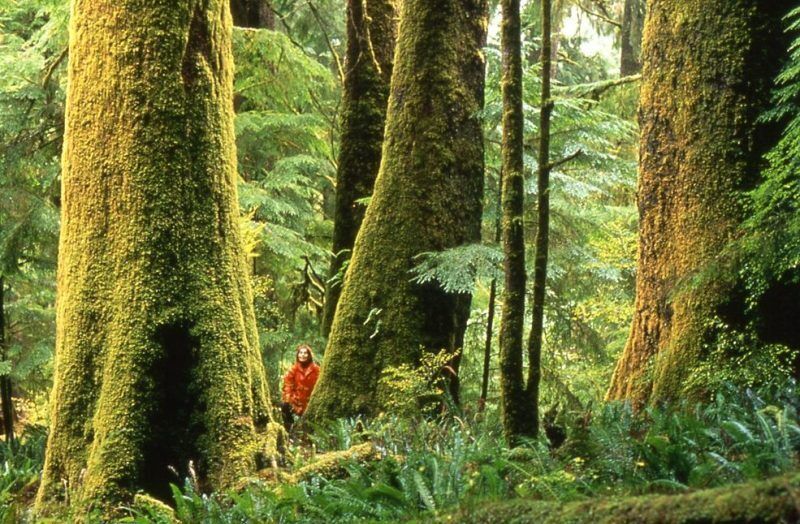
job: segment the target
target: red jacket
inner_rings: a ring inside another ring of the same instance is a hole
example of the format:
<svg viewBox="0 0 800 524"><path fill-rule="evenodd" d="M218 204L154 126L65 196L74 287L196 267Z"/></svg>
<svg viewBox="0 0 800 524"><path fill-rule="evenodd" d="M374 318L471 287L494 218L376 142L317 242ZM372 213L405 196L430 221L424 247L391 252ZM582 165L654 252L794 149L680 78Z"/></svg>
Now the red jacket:
<svg viewBox="0 0 800 524"><path fill-rule="evenodd" d="M319 376L320 366L312 361L304 367L299 361L293 365L284 377L283 382L283 388L282 401L288 403L292 406L292 410L298 415L302 415L308 404L309 399Z"/></svg>

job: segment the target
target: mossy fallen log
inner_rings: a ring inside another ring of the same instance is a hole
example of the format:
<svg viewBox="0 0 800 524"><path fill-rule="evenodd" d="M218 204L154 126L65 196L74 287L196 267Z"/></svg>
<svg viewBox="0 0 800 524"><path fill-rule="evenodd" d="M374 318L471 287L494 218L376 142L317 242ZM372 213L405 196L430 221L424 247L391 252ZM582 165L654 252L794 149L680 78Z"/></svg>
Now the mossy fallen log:
<svg viewBox="0 0 800 524"><path fill-rule="evenodd" d="M353 462L369 462L379 460L383 457L371 442L366 442L361 444L355 445L345 450L321 454L317 460L300 468L289 476L289 482L299 482L315 476L322 476L327 479L340 478L346 475L346 465Z"/></svg>
<svg viewBox="0 0 800 524"><path fill-rule="evenodd" d="M536 524L556 523L560 524L579 523L605 524L644 523L672 524L691 523L789 523L800 522L800 473L796 472L768 480L704 490L685 494L644 496L594 499L564 504L556 502L534 501L524 499L493 503L462 509L458 513L440 516L436 521L443 522Z"/></svg>

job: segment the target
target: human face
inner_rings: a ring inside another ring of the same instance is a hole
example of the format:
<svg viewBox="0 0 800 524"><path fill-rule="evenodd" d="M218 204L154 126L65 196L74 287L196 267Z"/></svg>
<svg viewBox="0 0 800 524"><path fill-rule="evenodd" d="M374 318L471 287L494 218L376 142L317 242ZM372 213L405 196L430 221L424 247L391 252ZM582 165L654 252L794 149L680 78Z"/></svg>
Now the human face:
<svg viewBox="0 0 800 524"><path fill-rule="evenodd" d="M308 362L310 359L310 353L308 349L304 347L303 347L298 350L297 357L299 362L304 363Z"/></svg>

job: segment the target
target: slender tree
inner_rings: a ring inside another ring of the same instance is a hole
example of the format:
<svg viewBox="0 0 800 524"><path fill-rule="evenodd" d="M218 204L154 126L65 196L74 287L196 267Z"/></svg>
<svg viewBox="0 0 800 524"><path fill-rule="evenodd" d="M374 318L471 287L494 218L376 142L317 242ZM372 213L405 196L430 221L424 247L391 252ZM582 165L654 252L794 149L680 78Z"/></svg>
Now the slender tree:
<svg viewBox="0 0 800 524"><path fill-rule="evenodd" d="M551 118L554 106L551 96L551 81L553 66L552 39L552 6L550 0L541 0L542 34L541 74L542 78L540 114L537 184L537 225L535 245L534 274L532 306L532 324L528 342L529 369L527 382L528 396L530 403L532 432L534 436L538 433L539 389L541 374L541 354L543 337L545 296L548 264L550 217L550 173L553 167L550 160L550 136Z"/></svg>
<svg viewBox="0 0 800 524"><path fill-rule="evenodd" d="M271 7L269 0L231 0L230 7L234 25L246 28L258 28L275 29L275 24L274 12Z"/></svg>
<svg viewBox="0 0 800 524"><path fill-rule="evenodd" d="M505 434L512 441L520 436L532 436L534 431L530 409L531 404L525 384L523 369L523 349L526 279L524 229L523 127L524 121L522 98L523 94L522 75L520 0L503 0L501 4L502 14L501 36L502 56L503 135L502 142L502 231L504 255L504 275L505 283L502 300L503 304L501 316L500 344L501 407Z"/></svg>
<svg viewBox="0 0 800 524"><path fill-rule="evenodd" d="M356 235L363 219L365 206L357 201L371 195L375 180L379 170L396 35L396 0L349 0L347 10L347 41L340 150L337 173L332 250L334 254L332 259L323 312L322 329L324 335L328 335L341 291L340 271L349 259Z"/></svg>
<svg viewBox="0 0 800 524"><path fill-rule="evenodd" d="M11 392L11 378L6 374L0 377L0 405L2 409L3 429L6 443L14 441L14 410ZM0 274L0 358L5 361L8 357L6 339L5 294L5 278Z"/></svg>
<svg viewBox="0 0 800 524"><path fill-rule="evenodd" d="M644 23L646 7L646 0L625 0L620 36L620 73L622 77L638 74L641 70L641 45Z"/></svg>
<svg viewBox="0 0 800 524"><path fill-rule="evenodd" d="M144 0L135 3L101 0L74 3L70 26L68 99L63 157L62 220L58 274L57 340L50 431L36 507L45 512L65 500L83 512L92 504L109 508L140 490L161 497L169 497L169 482L179 482L193 465L202 485L214 488L229 486L256 467L259 453L269 445L270 406L251 302L252 296L239 234L232 96L231 19L227 0L161 2Z"/></svg>
<svg viewBox="0 0 800 524"><path fill-rule="evenodd" d="M615 370L608 398L632 400L636 405L681 396L697 368L727 329L721 325L736 326L744 320L745 307L741 288L722 279L703 279L692 284L692 278L710 265L735 234L744 217L743 193L757 182L763 154L775 138L758 124L758 117L768 104L772 84L787 46L782 34L782 18L792 3L787 0L764 2L758 0L714 1L652 0L649 5L643 50L644 65L640 115L641 137L638 202L640 217L636 303L631 335Z"/></svg>
<svg viewBox="0 0 800 524"><path fill-rule="evenodd" d="M493 335L497 293L497 280L493 278L490 284L488 307L487 324L484 343L484 356L481 387L478 409L481 413L484 409L488 394ZM503 180L502 169L499 181L495 228L495 243L499 243L502 239L503 228L502 225L502 218Z"/></svg>
<svg viewBox="0 0 800 524"><path fill-rule="evenodd" d="M417 363L422 350L455 350L461 347L470 301L469 295L445 293L437 283L419 284L412 282L411 273L417 254L446 249L479 240L483 176L483 140L479 114L483 103L484 63L481 48L486 28L486 3L482 0L406 0L402 6L387 115L381 167L370 204L357 237L328 342L321 375L308 408L308 416L315 419L376 412L384 403L389 391L381 373L389 366Z"/></svg>

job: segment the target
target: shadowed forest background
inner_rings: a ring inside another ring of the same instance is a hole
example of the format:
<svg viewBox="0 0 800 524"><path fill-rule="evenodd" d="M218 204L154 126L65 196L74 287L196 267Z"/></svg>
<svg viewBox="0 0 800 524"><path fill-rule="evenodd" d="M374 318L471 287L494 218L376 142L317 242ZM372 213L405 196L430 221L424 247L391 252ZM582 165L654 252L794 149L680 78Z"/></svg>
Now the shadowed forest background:
<svg viewBox="0 0 800 524"><path fill-rule="evenodd" d="M0 522L350 522L354 521L583 522L793 522L800 520L800 404L796 383L800 369L800 4L789 0L246 0L126 1L0 0L0 456ZM307 411L289 433L280 424L281 381L302 342L311 346L322 370Z"/></svg>

